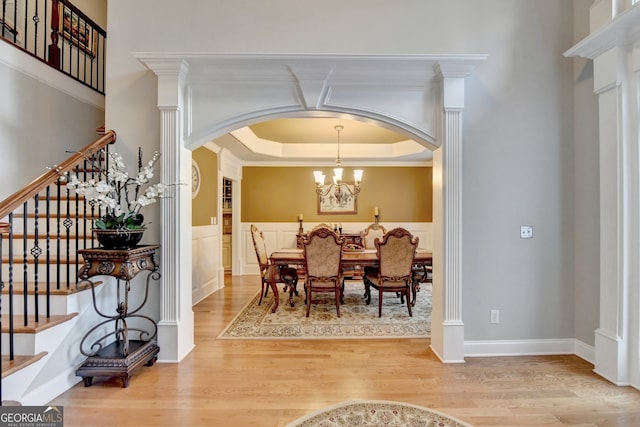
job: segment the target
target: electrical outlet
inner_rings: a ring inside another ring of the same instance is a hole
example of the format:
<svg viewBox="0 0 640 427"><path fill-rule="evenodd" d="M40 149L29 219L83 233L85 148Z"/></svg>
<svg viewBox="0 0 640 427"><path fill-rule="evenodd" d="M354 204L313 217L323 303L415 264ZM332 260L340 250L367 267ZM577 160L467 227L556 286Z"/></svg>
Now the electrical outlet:
<svg viewBox="0 0 640 427"><path fill-rule="evenodd" d="M499 324L499 310L492 309L490 312L490 323L493 324Z"/></svg>
<svg viewBox="0 0 640 427"><path fill-rule="evenodd" d="M533 227L528 225L522 225L520 228L520 238L525 239L529 239L533 237Z"/></svg>

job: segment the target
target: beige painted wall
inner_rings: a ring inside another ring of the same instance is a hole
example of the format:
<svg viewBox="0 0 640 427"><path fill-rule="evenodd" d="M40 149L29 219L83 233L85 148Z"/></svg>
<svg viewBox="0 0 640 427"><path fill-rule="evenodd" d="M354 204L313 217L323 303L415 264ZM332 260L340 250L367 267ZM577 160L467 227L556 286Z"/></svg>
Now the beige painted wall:
<svg viewBox="0 0 640 427"><path fill-rule="evenodd" d="M244 167L243 171L242 192L242 222L284 222L297 221L298 215L302 213L305 221L316 222L365 222L373 220L374 208L379 207L381 222L432 222L432 180L431 167L364 167L363 185L358 200L357 214L341 215L317 215L317 201L312 171L318 168L306 167ZM345 168L344 173L346 177L352 176L352 168Z"/></svg>
<svg viewBox="0 0 640 427"><path fill-rule="evenodd" d="M201 186L197 196L192 200L192 226L198 226L207 225L211 224L211 217L216 217L218 193L217 186L217 154L205 148L201 147L193 151L192 156L197 163L201 173Z"/></svg>

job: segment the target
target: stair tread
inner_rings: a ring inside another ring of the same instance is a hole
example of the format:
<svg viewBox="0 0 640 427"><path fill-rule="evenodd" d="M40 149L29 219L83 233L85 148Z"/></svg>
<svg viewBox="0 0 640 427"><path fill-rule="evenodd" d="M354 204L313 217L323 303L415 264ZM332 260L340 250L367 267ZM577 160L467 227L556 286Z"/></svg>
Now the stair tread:
<svg viewBox="0 0 640 427"><path fill-rule="evenodd" d="M69 264L77 264L79 265L84 264L82 258L63 258L57 259L54 257L50 258L51 264L59 263L64 265ZM13 256L13 264L23 264L24 258L21 256ZM38 259L38 264L46 264L46 254L42 254ZM29 254L27 258L27 264L35 264L35 259ZM1 262L4 264L10 261L9 257L3 257Z"/></svg>
<svg viewBox="0 0 640 427"><path fill-rule="evenodd" d="M68 236L64 233L62 231L59 238L63 241L67 241L67 236L70 239L74 239L76 238L81 239L86 236L81 234L75 235L77 234L72 233ZM23 238L25 235L22 233L14 233L12 237L15 239L19 238ZM56 239L58 237L57 233L51 232L49 237L52 239ZM43 240L47 237L45 233L40 233L38 238ZM28 233L26 238L35 238L35 233ZM90 235L92 230L88 229L87 240L91 240Z"/></svg>
<svg viewBox="0 0 640 427"><path fill-rule="evenodd" d="M7 355L2 355L2 364L1 362L2 370L2 379L38 361L49 353L43 351L35 355L24 355L14 356L14 360L10 360L10 357ZM4 401L2 405L5 405Z"/></svg>
<svg viewBox="0 0 640 427"><path fill-rule="evenodd" d="M52 327L63 323L77 316L79 313L72 313L64 315L53 315L48 318L44 315L40 315L39 322L35 322L35 316L31 315L27 316L27 326L24 326L24 321L25 317L22 315L14 315L14 333L37 333ZM2 315L2 333L9 333L9 315Z"/></svg>
<svg viewBox="0 0 640 427"><path fill-rule="evenodd" d="M85 213L74 213L69 215L68 216L72 219L99 219L101 215L97 214ZM37 214L33 213L27 213L26 215L22 213L14 213L13 217L16 218L47 218L46 213L41 212ZM60 215L61 220L66 218L68 214L64 213ZM51 220L57 217L54 215L50 215Z"/></svg>
<svg viewBox="0 0 640 427"><path fill-rule="evenodd" d="M53 284L50 293L52 295L70 295L89 288L83 288L79 290L72 283L69 288L56 289ZM24 282L17 282L13 281L13 295L20 295L24 294ZM27 294L31 295L35 295L35 283L29 282L27 285ZM38 284L39 290L39 294L42 295L46 294L46 284L42 282ZM5 286L2 290L2 294L9 294L8 283L5 282ZM92 281L95 286L99 285L103 283L102 281Z"/></svg>

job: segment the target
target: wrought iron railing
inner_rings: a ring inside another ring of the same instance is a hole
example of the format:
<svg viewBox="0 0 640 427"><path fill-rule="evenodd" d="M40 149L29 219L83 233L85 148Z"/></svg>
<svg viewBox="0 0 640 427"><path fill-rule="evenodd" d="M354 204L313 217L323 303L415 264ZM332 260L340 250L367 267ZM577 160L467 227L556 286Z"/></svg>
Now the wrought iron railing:
<svg viewBox="0 0 640 427"><path fill-rule="evenodd" d="M77 250L96 247L92 232L92 220L98 216L97 209L80 196L70 193L66 186L65 174L72 172L85 180L94 179L107 161L109 145L115 142L116 136L113 131L107 131L98 139L77 152L73 152L70 157L0 203L0 281L4 286L3 295L5 304L0 305L3 317L8 323L8 350L4 349L10 361L14 359L14 334L17 327L28 327L30 322L40 322L42 315L47 319L51 318L51 294L56 290L74 289L78 279L78 271L83 262L76 257Z"/></svg>
<svg viewBox="0 0 640 427"><path fill-rule="evenodd" d="M46 63L74 79L104 95L105 82L106 31L67 0L2 0L0 11L0 39L10 43L17 48Z"/></svg>

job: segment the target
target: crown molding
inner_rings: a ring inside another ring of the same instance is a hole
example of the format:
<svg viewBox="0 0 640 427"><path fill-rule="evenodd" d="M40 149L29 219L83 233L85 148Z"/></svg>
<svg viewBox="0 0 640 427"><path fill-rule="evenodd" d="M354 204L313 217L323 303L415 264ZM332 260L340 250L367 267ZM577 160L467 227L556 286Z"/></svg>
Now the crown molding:
<svg viewBox="0 0 640 427"><path fill-rule="evenodd" d="M640 3L615 16L611 22L592 33L563 54L566 57L583 57L589 59L594 59L611 49L618 46L631 46L640 44Z"/></svg>

